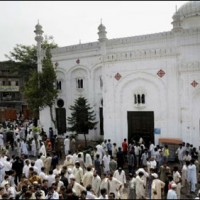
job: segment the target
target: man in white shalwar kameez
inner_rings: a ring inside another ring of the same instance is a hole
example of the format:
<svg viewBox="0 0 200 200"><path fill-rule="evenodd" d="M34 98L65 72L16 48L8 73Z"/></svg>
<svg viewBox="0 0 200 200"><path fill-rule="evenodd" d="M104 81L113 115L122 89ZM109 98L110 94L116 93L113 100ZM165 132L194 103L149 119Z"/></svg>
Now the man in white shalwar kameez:
<svg viewBox="0 0 200 200"><path fill-rule="evenodd" d="M39 150L39 154L43 153L41 154L46 157L47 153L46 152L46 148L43 141L42 143L41 141L41 146Z"/></svg>
<svg viewBox="0 0 200 200"><path fill-rule="evenodd" d="M37 153L37 151L35 139L32 139L31 146L31 152L34 157L36 157Z"/></svg>
<svg viewBox="0 0 200 200"><path fill-rule="evenodd" d="M90 168L93 164L91 156L89 153L86 153L85 160L85 166L86 168L90 166Z"/></svg>
<svg viewBox="0 0 200 200"><path fill-rule="evenodd" d="M145 195L146 191L146 187L145 189L146 186L145 181L143 177L144 177L144 174L141 170L136 177L135 184L136 182L136 199L145 199L146 197L146 193Z"/></svg>
<svg viewBox="0 0 200 200"><path fill-rule="evenodd" d="M103 159L103 165L104 173L106 173L110 172L110 168L109 165L111 158L110 160L110 156L106 150L105 156L104 154Z"/></svg>
<svg viewBox="0 0 200 200"><path fill-rule="evenodd" d="M24 139L21 143L21 153L25 155L28 155L28 146L25 140Z"/></svg>
<svg viewBox="0 0 200 200"><path fill-rule="evenodd" d="M155 173L153 173L152 176L154 179L152 182L152 186L150 187L152 187L152 191L151 193L152 199L161 199L162 197L162 189L164 188L165 184L164 182L158 179L158 175Z"/></svg>
<svg viewBox="0 0 200 200"><path fill-rule="evenodd" d="M124 169L123 171L121 167L119 167L119 169L114 172L113 177L120 181L122 184L122 186L120 192L122 195L122 192L126 183L126 175Z"/></svg>
<svg viewBox="0 0 200 200"><path fill-rule="evenodd" d="M97 174L96 169L93 173L92 184L92 190L93 190L95 195L98 196L99 196L100 189L101 179L99 175Z"/></svg>
<svg viewBox="0 0 200 200"><path fill-rule="evenodd" d="M103 173L101 180L100 188L100 192L103 188L105 188L107 192L108 190L108 178L106 173Z"/></svg>
<svg viewBox="0 0 200 200"><path fill-rule="evenodd" d="M114 178L112 174L110 173L108 176L108 194L113 193L115 194L115 198L120 198L120 194L119 192L121 189L123 184L121 183L123 182L121 182L115 178Z"/></svg>
<svg viewBox="0 0 200 200"><path fill-rule="evenodd" d="M68 166L66 167L69 168L73 169L74 165L73 158L73 156L69 154L68 156L67 154L65 161L64 162L64 166Z"/></svg>
<svg viewBox="0 0 200 200"><path fill-rule="evenodd" d="M186 183L187 184L188 170L188 164L184 163L182 169L182 187L185 187Z"/></svg>
<svg viewBox="0 0 200 200"><path fill-rule="evenodd" d="M141 172L144 174L143 179L145 182L145 186L147 183L147 179L149 176L149 174L146 170L145 172L146 166L144 170L144 168L140 168L136 171L136 175L138 175L140 171Z"/></svg>
<svg viewBox="0 0 200 200"><path fill-rule="evenodd" d="M82 182L83 174L83 170L80 166L79 160L78 162L77 160L73 169L72 172L75 177L77 183L81 184Z"/></svg>
<svg viewBox="0 0 200 200"><path fill-rule="evenodd" d="M176 191L178 200L179 198L180 200L181 190L181 176L178 170L178 167L174 167L173 174L173 179L177 186Z"/></svg>
<svg viewBox="0 0 200 200"><path fill-rule="evenodd" d="M196 167L193 160L191 162L190 160L190 165L188 167L188 181L191 185L191 192L194 193L195 193L196 189L197 180L196 171Z"/></svg>
<svg viewBox="0 0 200 200"><path fill-rule="evenodd" d="M29 178L29 168L31 167L30 162L28 159L26 161L25 159L25 164L23 168L23 171L22 171L26 178Z"/></svg>
<svg viewBox="0 0 200 200"><path fill-rule="evenodd" d="M86 188L88 185L92 185L93 173L93 172L90 166L88 167L87 168L87 169L84 175L83 176L82 182L84 187Z"/></svg>
<svg viewBox="0 0 200 200"><path fill-rule="evenodd" d="M35 162L35 165L38 169L38 174L40 174L42 166L43 168L44 166L44 164L42 160L40 154Z"/></svg>
<svg viewBox="0 0 200 200"><path fill-rule="evenodd" d="M82 191L84 191L85 190L86 192L86 188L82 186L82 185L77 182L75 177L72 173L69 177L70 181L70 183L72 186L72 191L78 196L80 196Z"/></svg>
<svg viewBox="0 0 200 200"><path fill-rule="evenodd" d="M66 137L64 141L64 145L65 155L67 156L69 153L70 147L70 143L69 136L66 136Z"/></svg>
<svg viewBox="0 0 200 200"><path fill-rule="evenodd" d="M48 174L49 174L49 172L51 168L52 157L51 157L49 153L47 153L47 156L45 160L44 161L45 173Z"/></svg>
<svg viewBox="0 0 200 200"><path fill-rule="evenodd" d="M96 146L97 150L97 154L99 154L99 159L101 165L102 163L102 161L104 152L103 148L101 144L99 144Z"/></svg>

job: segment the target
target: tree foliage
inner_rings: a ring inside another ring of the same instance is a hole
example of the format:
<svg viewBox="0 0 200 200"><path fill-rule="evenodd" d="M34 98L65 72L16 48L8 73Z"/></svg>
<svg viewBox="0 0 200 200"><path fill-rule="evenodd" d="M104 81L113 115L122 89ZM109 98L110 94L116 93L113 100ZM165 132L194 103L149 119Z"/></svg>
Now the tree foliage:
<svg viewBox="0 0 200 200"><path fill-rule="evenodd" d="M86 139L86 134L88 134L88 131L96 128L97 121L95 121L96 116L94 112L90 106L86 98L82 97L79 97L79 98L75 100L74 105L71 105L69 109L73 112L71 112L71 117L68 117L67 120L70 127L68 127L68 130L74 132L75 132L78 134L84 134L85 138L85 142L87 146Z"/></svg>
<svg viewBox="0 0 200 200"><path fill-rule="evenodd" d="M43 95L41 95L42 100L43 104L41 104L40 108L47 106L51 107L54 103L57 97L58 91L55 86L56 82L56 75L55 71L53 67L53 62L52 64L51 57L50 48L47 48L46 51L46 55L43 60L42 63L42 72L39 77L40 77L39 82L40 86L39 84L40 91L41 91Z"/></svg>
<svg viewBox="0 0 200 200"><path fill-rule="evenodd" d="M12 52L11 50L9 57L7 54L6 56L11 62L15 63L15 68L14 66L13 71L17 71L20 75L21 74L25 79L26 82L30 76L33 72L37 70L37 55L36 46L32 45L33 46L29 46L18 44L14 48Z"/></svg>
<svg viewBox="0 0 200 200"><path fill-rule="evenodd" d="M27 81L34 71L37 71L37 46L35 45L27 45L17 44L13 49L13 51L11 51L10 50L9 55L5 55L11 62L15 63L13 70L14 71L16 71L24 77L25 81ZM57 47L57 43L56 45L53 40L50 37L46 36L45 39L42 44L42 49L46 49L49 48L51 49Z"/></svg>
<svg viewBox="0 0 200 200"><path fill-rule="evenodd" d="M51 46L48 46L45 51L45 55L42 61L42 72L40 72L34 71L27 82L26 82L24 90L24 94L27 99L28 104L30 109L35 113L39 113L37 112L45 107L49 105L50 109L51 118L54 124L56 124L54 118L53 120L52 107L56 99L58 94L58 90L55 86L56 80L56 75L55 71L53 67L53 64L51 60Z"/></svg>

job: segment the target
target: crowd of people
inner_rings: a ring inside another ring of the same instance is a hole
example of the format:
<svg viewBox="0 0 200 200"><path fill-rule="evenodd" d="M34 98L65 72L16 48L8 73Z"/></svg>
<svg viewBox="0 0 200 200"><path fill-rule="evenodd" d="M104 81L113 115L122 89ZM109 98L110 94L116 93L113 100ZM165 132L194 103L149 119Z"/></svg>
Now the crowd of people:
<svg viewBox="0 0 200 200"><path fill-rule="evenodd" d="M75 138L71 138L66 133L66 137L60 140L56 135L50 126L48 134L42 129L34 126L32 121L22 122L5 123L0 126L0 199L126 199L180 199L183 194L189 197L192 194L197 195L196 199L200 198L198 190L200 157L200 153L189 143L184 143L180 144L175 153L179 162L174 164L169 163L170 154L170 150L167 145L161 146L150 142L150 146L146 146L142 138L138 141L132 140L128 142L126 137L119 146L108 138L100 142L88 151L78 150Z"/></svg>

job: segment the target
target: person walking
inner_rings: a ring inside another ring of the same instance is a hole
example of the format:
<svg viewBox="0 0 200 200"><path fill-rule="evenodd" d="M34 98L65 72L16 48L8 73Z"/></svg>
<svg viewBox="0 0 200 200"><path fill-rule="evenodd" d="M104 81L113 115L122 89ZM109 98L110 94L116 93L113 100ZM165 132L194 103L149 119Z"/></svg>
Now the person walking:
<svg viewBox="0 0 200 200"><path fill-rule="evenodd" d="M134 175L131 173L129 173L129 180L130 178L128 185L127 199L136 199L136 180L135 175Z"/></svg>
<svg viewBox="0 0 200 200"><path fill-rule="evenodd" d="M154 179L152 182L152 189L151 196L152 194L152 199L161 199L162 197L162 192L161 192L165 185L166 184L162 181L158 179L158 175L155 173L153 173L152 176Z"/></svg>
<svg viewBox="0 0 200 200"><path fill-rule="evenodd" d="M190 191L191 193L195 193L196 189L197 180L196 171L196 167L194 163L194 160L192 160L191 159L190 164L188 167L188 183L189 181L191 188L190 186Z"/></svg>
<svg viewBox="0 0 200 200"><path fill-rule="evenodd" d="M65 155L67 156L69 153L70 147L70 143L69 136L66 136L66 137L64 141L64 147Z"/></svg>

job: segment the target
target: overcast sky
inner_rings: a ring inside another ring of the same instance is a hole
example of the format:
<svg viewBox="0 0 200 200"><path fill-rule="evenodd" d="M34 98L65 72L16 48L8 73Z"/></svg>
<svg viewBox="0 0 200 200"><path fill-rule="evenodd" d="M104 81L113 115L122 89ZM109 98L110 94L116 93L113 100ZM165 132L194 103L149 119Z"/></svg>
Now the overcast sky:
<svg viewBox="0 0 200 200"><path fill-rule="evenodd" d="M80 40L84 43L97 41L98 37L97 32L98 32L97 27L99 26L101 18L103 23L106 27L107 35L108 39L141 35L166 31L170 31L172 28L172 17L175 11L175 7L180 8L180 6L188 1L34 1L0 1L0 61L6 60L4 55L9 53L18 44L31 45L36 43L34 39L35 35L34 30L38 20L43 27L44 35L53 36L55 41L60 47L63 46L78 44Z"/></svg>

